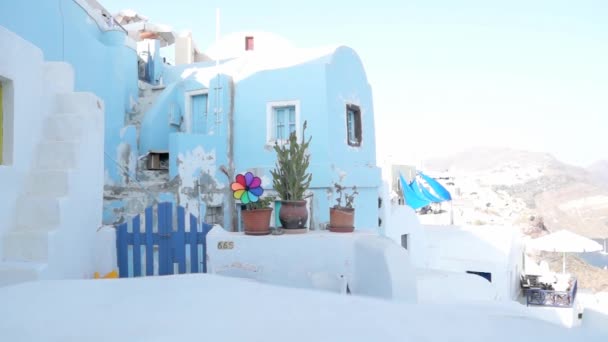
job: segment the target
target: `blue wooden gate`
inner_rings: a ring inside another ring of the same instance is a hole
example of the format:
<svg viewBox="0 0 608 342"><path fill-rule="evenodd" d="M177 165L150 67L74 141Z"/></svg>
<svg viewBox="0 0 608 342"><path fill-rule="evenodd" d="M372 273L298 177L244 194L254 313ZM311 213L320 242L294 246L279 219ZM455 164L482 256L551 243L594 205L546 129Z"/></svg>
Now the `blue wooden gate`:
<svg viewBox="0 0 608 342"><path fill-rule="evenodd" d="M168 202L158 204L156 225L154 225L154 207L147 207L144 214L145 230L141 231L141 218L139 214L131 220L131 225L126 222L117 227L117 255L120 278L132 276L137 277L144 275L142 271L142 260L145 270L145 276L206 272L206 236L212 226L204 223L200 226L197 218L189 214L189 228L186 232L186 217L185 208L177 206L177 225L174 230L173 209L173 203ZM189 263L191 269L186 269ZM177 264L177 270L174 269Z"/></svg>

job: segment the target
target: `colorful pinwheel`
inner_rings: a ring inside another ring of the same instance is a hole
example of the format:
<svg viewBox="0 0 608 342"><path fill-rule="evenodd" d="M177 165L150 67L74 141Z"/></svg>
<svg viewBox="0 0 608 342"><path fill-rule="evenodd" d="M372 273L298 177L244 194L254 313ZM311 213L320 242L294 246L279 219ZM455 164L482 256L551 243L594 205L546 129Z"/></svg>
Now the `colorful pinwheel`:
<svg viewBox="0 0 608 342"><path fill-rule="evenodd" d="M261 186L261 178L254 176L251 172L247 172L245 175L239 174L235 177L236 181L231 184L231 188L233 191L233 195L235 199L239 199L243 205L244 204L253 203L258 201L259 197L263 194L264 190Z"/></svg>

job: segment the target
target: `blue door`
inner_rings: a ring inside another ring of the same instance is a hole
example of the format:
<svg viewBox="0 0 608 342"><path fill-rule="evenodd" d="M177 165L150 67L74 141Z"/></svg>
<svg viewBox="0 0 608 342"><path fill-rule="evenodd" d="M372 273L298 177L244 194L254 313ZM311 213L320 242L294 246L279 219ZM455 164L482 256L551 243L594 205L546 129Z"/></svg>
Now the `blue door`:
<svg viewBox="0 0 608 342"><path fill-rule="evenodd" d="M207 134L208 130L208 121L207 98L207 94L198 95L192 96L192 113L191 111L192 125L191 132L199 134Z"/></svg>

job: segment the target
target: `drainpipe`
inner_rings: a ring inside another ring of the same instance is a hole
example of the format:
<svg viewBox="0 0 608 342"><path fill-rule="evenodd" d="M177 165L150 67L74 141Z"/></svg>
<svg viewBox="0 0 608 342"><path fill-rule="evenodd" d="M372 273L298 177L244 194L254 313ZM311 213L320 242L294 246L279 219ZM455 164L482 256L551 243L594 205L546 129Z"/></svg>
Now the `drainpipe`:
<svg viewBox="0 0 608 342"><path fill-rule="evenodd" d="M233 80L229 80L229 98L230 102L227 114L228 115L227 140L227 151L229 184L235 176L234 153L234 111L235 85ZM238 226L236 202L234 198L231 194L231 189L227 186L226 196L228 199L228 204L230 209L232 225L231 231L236 231Z"/></svg>

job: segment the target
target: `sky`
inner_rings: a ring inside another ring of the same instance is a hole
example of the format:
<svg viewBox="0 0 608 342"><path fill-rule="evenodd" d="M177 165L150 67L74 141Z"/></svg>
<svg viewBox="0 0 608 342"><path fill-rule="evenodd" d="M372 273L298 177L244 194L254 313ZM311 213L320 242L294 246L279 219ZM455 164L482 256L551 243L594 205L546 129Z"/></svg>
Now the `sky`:
<svg viewBox="0 0 608 342"><path fill-rule="evenodd" d="M469 0L419 0L355 2L314 0L298 2L263 0L211 1L189 0L162 1L139 0L100 0L113 13L124 8L131 8L157 22L173 26L176 31L190 29L199 48L205 51L215 40L215 8L221 8L221 34L249 30L261 30L277 33L302 48L341 44L354 48L362 59L373 91L379 162L389 158L396 162L417 163L426 158L449 154L474 146L502 146L550 153L565 162L583 166L608 157L608 140L604 135L608 126L608 1L515 0L505 1Z"/></svg>

